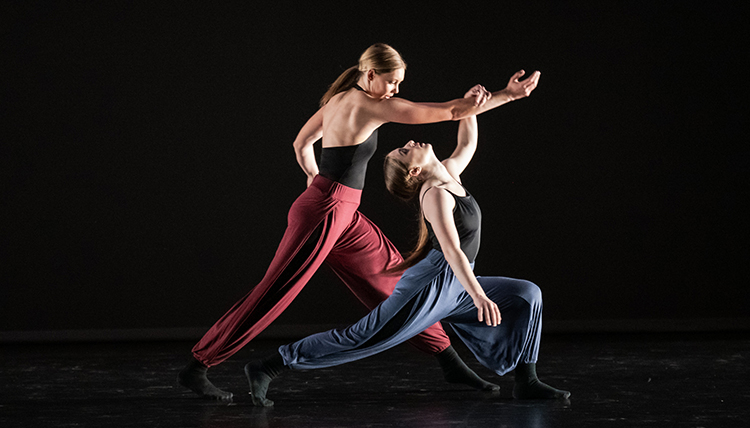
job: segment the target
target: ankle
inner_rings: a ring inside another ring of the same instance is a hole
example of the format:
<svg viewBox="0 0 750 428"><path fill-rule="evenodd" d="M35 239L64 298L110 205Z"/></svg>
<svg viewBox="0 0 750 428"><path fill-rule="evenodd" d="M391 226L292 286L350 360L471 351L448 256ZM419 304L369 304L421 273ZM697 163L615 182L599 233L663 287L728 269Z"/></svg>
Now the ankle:
<svg viewBox="0 0 750 428"><path fill-rule="evenodd" d="M290 368L284 364L284 360L280 353L277 352L259 362L264 372L272 379L276 377L283 372Z"/></svg>
<svg viewBox="0 0 750 428"><path fill-rule="evenodd" d="M446 349L435 355L435 356L444 372L451 371L449 370L457 365L457 360L462 362L459 356L453 347L450 344Z"/></svg>
<svg viewBox="0 0 750 428"><path fill-rule="evenodd" d="M536 371L536 363L519 363L516 367L514 372L515 382L518 383L532 383L538 379Z"/></svg>
<svg viewBox="0 0 750 428"><path fill-rule="evenodd" d="M184 372L188 372L202 374L206 374L208 367L196 359L197 358L192 357L186 366L181 370Z"/></svg>

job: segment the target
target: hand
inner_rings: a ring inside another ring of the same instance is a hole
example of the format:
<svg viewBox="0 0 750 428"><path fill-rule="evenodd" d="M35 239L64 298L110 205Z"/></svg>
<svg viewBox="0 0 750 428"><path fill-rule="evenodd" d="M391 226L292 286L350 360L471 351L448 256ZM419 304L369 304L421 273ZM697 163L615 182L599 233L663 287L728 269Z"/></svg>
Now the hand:
<svg viewBox="0 0 750 428"><path fill-rule="evenodd" d="M475 100L474 102L475 106L480 106L484 104L488 100L492 97L492 94L481 85L477 84L468 91L464 96L464 98L474 98Z"/></svg>
<svg viewBox="0 0 750 428"><path fill-rule="evenodd" d="M307 180L307 187L310 187L314 179L317 174L313 175L308 175Z"/></svg>
<svg viewBox="0 0 750 428"><path fill-rule="evenodd" d="M501 314L496 304L486 296L481 296L472 299L478 311L478 322L485 322L489 326L494 327L501 323Z"/></svg>
<svg viewBox="0 0 750 428"><path fill-rule="evenodd" d="M525 70L520 70L512 76L506 88L506 92L511 101L521 98L528 97L537 85L541 74L539 71L535 71L532 75L523 81L519 81L519 78L525 74Z"/></svg>

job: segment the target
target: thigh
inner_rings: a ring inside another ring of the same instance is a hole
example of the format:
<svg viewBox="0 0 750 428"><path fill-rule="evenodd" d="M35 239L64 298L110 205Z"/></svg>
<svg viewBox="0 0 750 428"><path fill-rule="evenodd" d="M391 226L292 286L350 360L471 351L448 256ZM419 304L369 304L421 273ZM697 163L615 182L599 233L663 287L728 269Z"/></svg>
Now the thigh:
<svg viewBox="0 0 750 428"><path fill-rule="evenodd" d="M385 235L373 222L357 211L354 215L350 226L340 234L336 243L328 255L326 262L334 272L357 297L366 306L371 309L384 300L391 294L400 277L398 274L384 274L384 270L400 263L403 259L397 249Z"/></svg>
<svg viewBox="0 0 750 428"><path fill-rule="evenodd" d="M541 292L538 286L530 281L505 277L478 276L477 279L488 297L497 304L504 322L506 315L513 315L524 303L532 306L541 305ZM464 296L460 299L455 310L445 320L452 323L478 323L478 313L469 295L464 290Z"/></svg>

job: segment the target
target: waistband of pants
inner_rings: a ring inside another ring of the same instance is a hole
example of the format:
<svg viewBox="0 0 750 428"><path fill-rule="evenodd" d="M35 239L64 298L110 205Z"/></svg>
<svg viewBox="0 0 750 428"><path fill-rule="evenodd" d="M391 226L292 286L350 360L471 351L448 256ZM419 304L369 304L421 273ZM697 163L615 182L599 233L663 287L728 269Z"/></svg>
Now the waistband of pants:
<svg viewBox="0 0 750 428"><path fill-rule="evenodd" d="M359 203L361 198L362 190L349 187L337 182L324 177L319 174L314 177L311 187L314 187L334 198L347 202Z"/></svg>

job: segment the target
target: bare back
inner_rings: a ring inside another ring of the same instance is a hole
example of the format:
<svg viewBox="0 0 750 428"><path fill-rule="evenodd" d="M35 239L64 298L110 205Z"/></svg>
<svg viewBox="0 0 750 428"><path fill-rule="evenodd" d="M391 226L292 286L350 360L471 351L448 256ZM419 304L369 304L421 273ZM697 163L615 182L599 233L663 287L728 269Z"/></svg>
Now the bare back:
<svg viewBox="0 0 750 428"><path fill-rule="evenodd" d="M334 147L358 145L363 142L378 128L385 122L376 118L372 113L374 103L380 102L371 98L357 88L353 88L336 95L327 103L323 112L322 147Z"/></svg>

